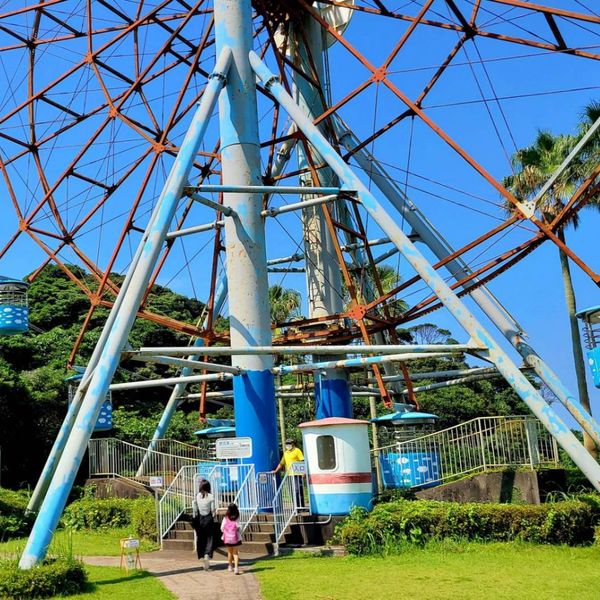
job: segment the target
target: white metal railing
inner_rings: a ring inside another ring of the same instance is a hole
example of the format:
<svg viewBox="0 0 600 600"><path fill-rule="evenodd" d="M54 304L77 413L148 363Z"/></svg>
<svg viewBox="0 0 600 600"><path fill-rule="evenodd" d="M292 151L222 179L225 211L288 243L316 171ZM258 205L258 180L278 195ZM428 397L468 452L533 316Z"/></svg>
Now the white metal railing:
<svg viewBox="0 0 600 600"><path fill-rule="evenodd" d="M215 505L217 510L222 510L227 508L229 504L235 502L237 496L250 471L254 472L254 466L249 464L229 464L217 463L214 468L206 478L211 483L211 490L215 500Z"/></svg>
<svg viewBox="0 0 600 600"><path fill-rule="evenodd" d="M153 447L155 451L178 456L193 458L200 460L214 460L214 456L211 456L208 448L185 443L174 439L164 438L165 439L160 439L148 442L148 446L152 443Z"/></svg>
<svg viewBox="0 0 600 600"><path fill-rule="evenodd" d="M522 416L498 416L477 418L447 429L410 440L397 443L378 449L384 487L409 488L441 483L466 474L500 467L519 466L556 465L559 461L558 448L555 440L536 418Z"/></svg>
<svg viewBox="0 0 600 600"><path fill-rule="evenodd" d="M146 484L151 476L163 476L163 485L168 486L183 466L197 466L201 463L215 464L193 456L183 456L152 450L113 438L91 439L88 444L89 468L90 477L120 477Z"/></svg>
<svg viewBox="0 0 600 600"><path fill-rule="evenodd" d="M243 535L247 527L258 511L258 505L257 480L255 475L254 466L251 464L244 478L240 485L237 493L235 497L234 502L238 507L240 515L239 518L240 533Z"/></svg>
<svg viewBox="0 0 600 600"><path fill-rule="evenodd" d="M158 509L158 531L161 544L166 535L184 512L192 508L195 496L198 491L198 469L196 465L182 466L170 484L166 489L160 499Z"/></svg>
<svg viewBox="0 0 600 600"><path fill-rule="evenodd" d="M275 554L278 554L280 541L292 521L301 510L310 510L309 500L307 499L308 491L307 478L304 463L294 463L291 470L286 473L273 499L274 532L275 538L274 542Z"/></svg>

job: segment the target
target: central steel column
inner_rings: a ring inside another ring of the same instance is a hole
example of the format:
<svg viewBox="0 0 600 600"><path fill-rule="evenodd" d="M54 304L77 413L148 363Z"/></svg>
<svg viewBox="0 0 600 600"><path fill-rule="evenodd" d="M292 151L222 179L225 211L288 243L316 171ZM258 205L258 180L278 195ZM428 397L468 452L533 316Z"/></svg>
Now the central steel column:
<svg viewBox="0 0 600 600"><path fill-rule="evenodd" d="M340 269L331 234L327 227L321 206L312 206L302 210L309 318L318 318L341 312L344 310ZM351 393L345 369L328 369L314 373L316 418L339 417L351 418L353 414ZM298 69L313 79L311 64L316 68L318 81L324 82L322 57L323 49L323 31L319 24L309 16L305 16L301 22L294 24L292 44ZM297 103L308 117L313 120L325 111L318 89L299 73L294 70L293 75ZM320 185L333 186L337 184L337 179L329 167L319 171ZM303 144L299 143L297 149L299 169L308 169L309 161ZM303 186L315 185L309 172L298 176ZM313 157L315 163L320 164L322 160L316 153ZM312 359L317 363L322 361L322 357L316 354ZM302 200L310 200L315 196L302 194Z"/></svg>
<svg viewBox="0 0 600 600"><path fill-rule="evenodd" d="M216 45L217 55L225 45L231 48L233 56L226 87L219 98L222 170L223 183L227 185L261 186L260 159L255 77L249 62L249 52L252 47L252 10L250 0L216 0L214 7ZM256 193L224 193L224 203L235 211L234 216L225 217L225 226L231 347L271 345L271 327L268 297L268 279L266 262L264 220L261 215L262 205L261 195ZM278 461L277 429L274 378L270 370L273 365L273 357L265 355L234 356L231 363L247 372L234 378L234 407L237 436L251 436L253 444L252 462L257 472L273 470Z"/></svg>

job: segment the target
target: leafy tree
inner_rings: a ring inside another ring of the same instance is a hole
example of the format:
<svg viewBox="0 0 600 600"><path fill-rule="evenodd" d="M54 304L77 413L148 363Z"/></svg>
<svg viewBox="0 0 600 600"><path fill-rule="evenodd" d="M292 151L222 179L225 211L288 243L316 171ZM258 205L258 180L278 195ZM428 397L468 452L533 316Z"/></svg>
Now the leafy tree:
<svg viewBox="0 0 600 600"><path fill-rule="evenodd" d="M553 135L546 131L539 131L533 144L516 152L512 158L514 173L504 179L504 185L520 200L532 200L542 187L570 153L581 138L600 114L600 104L592 103L585 109L580 126L580 135ZM600 136L596 135L588 145L586 151L578 155L539 201L536 207L546 222L551 222L560 212L578 187L597 165L600 152ZM577 315L576 298L571 275L568 257L560 247L558 251L571 336L573 360L577 379L579 396L582 405L591 415L591 407L587 388L586 373L586 365L583 355ZM556 233L561 242L566 243L565 228L571 224L575 230L579 223L579 214L574 214ZM586 448L595 455L597 451L593 441L586 433L584 439ZM600 205L597 197L586 205L597 210Z"/></svg>

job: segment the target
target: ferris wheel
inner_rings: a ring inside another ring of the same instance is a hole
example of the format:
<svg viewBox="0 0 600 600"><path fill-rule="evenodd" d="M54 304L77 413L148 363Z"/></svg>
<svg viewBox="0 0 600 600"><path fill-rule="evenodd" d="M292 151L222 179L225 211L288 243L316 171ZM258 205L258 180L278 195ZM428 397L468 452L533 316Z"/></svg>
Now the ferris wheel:
<svg viewBox="0 0 600 600"><path fill-rule="evenodd" d="M550 91L557 98L574 88L568 65L598 61L598 15L579 1L556 8L512 0L448 2L434 0L420 3L352 2L254 2L254 46L285 83L309 104L315 120L339 148L347 162L387 188L387 196L410 204L410 213L424 212L453 246L452 254L470 268L454 286L464 291L492 280L548 239L562 247L555 231L589 200L591 182L578 191L554 222L546 222L507 192L496 174L498 161L510 173L507 157L516 150L519 117L526 103L531 115L547 106ZM3 2L0 56L5 90L0 108L4 202L9 212L0 260L35 244L37 267L56 262L90 299L90 309L71 357L72 363L95 308L112 305L119 287L110 274L126 271L185 133L191 111L201 97L215 56L213 8L211 2L47 2ZM267 249L272 280L306 289L305 276L329 282L331 300L279 332L285 343L334 343L389 331L440 306L418 278L405 276L397 254L353 207L337 208L329 224L329 265L302 248L303 219L279 210L289 199L275 193L264 197L264 209L279 211L279 218L267 224L267 236L277 247ZM223 268L219 209L190 200L178 210L177 223L151 281L165 283L190 281L183 287L211 307ZM263 182L302 184L328 176L310 150L300 162L292 152L300 137L288 118L259 86L260 133ZM220 182L218 132L212 128L195 160L191 183ZM176 330L215 340L214 318L184 324L142 306L141 316ZM386 288L378 278L378 263L404 276ZM599 275L567 247L568 255L597 282ZM208 228L193 238L182 235L200 222ZM415 230L406 213L401 218L407 233ZM78 265L93 277L84 279L71 265ZM544 77L534 75L543 64Z"/></svg>
<svg viewBox="0 0 600 600"><path fill-rule="evenodd" d="M256 470L271 470L277 445L273 375L311 372L318 417L352 415L347 369L369 367L382 401L391 406L393 381L403 380L409 402L414 402L408 363L422 356L465 351L491 362L593 482L600 481L597 464L459 297L468 294L590 434L600 441L600 429L523 338L523 329L485 286L546 241L555 244L597 284L600 277L557 233L598 191L598 167L585 179L556 216L548 220L533 201L516 197L504 186L522 122L560 104L566 94L593 89L591 73L597 73L600 16L579 0L556 7L514 0L336 1L202 1L124 2L50 0L26 5L6 3L0 17L5 94L0 109L1 167L15 222L0 259L29 239L40 249L39 267L56 262L90 299L90 308L71 360L98 305L112 310L66 419L57 457L49 459L45 503L21 563L29 567L43 556L81 457L136 315L194 337L197 348L133 349L136 358L184 368L154 436L162 434L177 403L180 385L231 378L238 430L254 436ZM444 305L469 335L466 344L403 346L397 338L397 327L418 318ZM148 308L152 284L177 285L189 275L188 289L207 306L195 323L184 323ZM305 289L306 315L272 325L267 305L268 284ZM273 366L273 354L313 355L307 364ZM213 325L227 300L230 333L218 333ZM214 365L211 355L231 354L233 365ZM191 368L216 372L187 377ZM112 273L128 273L120 286ZM368 355L339 359L338 354ZM89 274L83 279L72 264Z"/></svg>

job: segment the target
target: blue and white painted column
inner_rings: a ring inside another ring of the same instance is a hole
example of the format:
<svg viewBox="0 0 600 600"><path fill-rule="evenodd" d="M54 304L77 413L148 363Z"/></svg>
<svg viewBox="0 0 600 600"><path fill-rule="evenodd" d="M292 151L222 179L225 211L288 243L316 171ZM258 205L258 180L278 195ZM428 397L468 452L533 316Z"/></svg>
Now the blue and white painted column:
<svg viewBox="0 0 600 600"><path fill-rule="evenodd" d="M252 9L250 0L216 0L214 4L215 30L217 53L227 46L232 48L233 59L226 87L219 100L219 109L223 182L229 185L261 186L260 157L255 77L249 62L249 52L252 47ZM230 335L232 347L271 345L271 327L268 297L268 278L266 261L264 219L261 215L262 199L260 193L224 193L224 203L235 211L234 215L225 217L225 239L229 296ZM236 435L252 437L253 455L248 461L253 463L257 472L273 470L279 459L274 380L272 372L273 358L269 355L240 356L233 355L232 364L243 369L244 375L235 376L233 382Z"/></svg>
<svg viewBox="0 0 600 600"><path fill-rule="evenodd" d="M321 206L312 206L302 210L308 304L309 318L318 318L342 312L344 308L343 302L341 272L332 237L325 220ZM329 369L314 372L314 393L316 418L341 417L351 418L353 413L351 392L346 369ZM316 70L319 81L324 81L323 60L323 30L317 22L308 15L300 22L292 25L291 45L297 67L312 79L314 75L311 69L311 62ZM318 89L295 70L293 76L296 101L307 117L313 120L325 111ZM330 168L319 170L320 185L337 186L337 180ZM296 145L299 169L307 169L309 164L303 143ZM313 185L311 174L306 173L299 176L301 184L305 186ZM308 194L302 196L302 200L310 200L315 196ZM320 164L321 158L315 152L314 161ZM313 362L320 362L322 357L315 354Z"/></svg>
<svg viewBox="0 0 600 600"><path fill-rule="evenodd" d="M140 244L138 262L132 266L129 287L121 290L105 327L108 333L94 369L80 407L51 481L19 564L20 568L30 568L44 558L63 510L112 379L117 368L130 331L174 216L217 99L231 60L231 52L224 47L188 130Z"/></svg>

